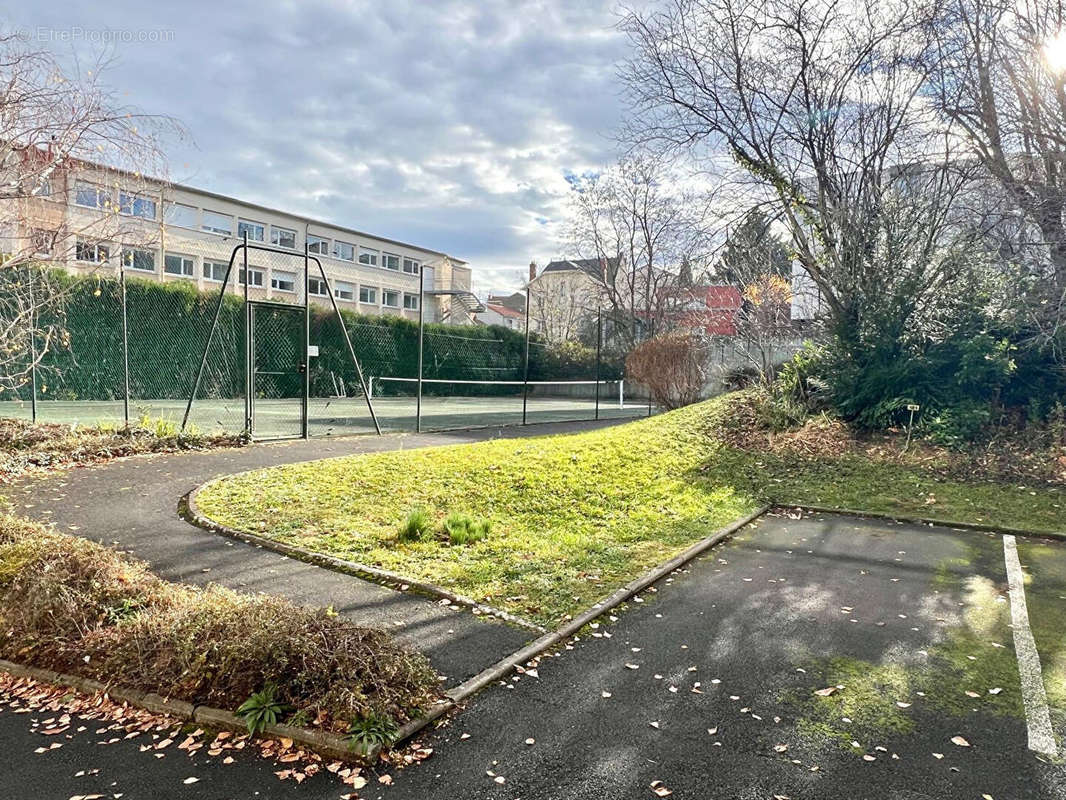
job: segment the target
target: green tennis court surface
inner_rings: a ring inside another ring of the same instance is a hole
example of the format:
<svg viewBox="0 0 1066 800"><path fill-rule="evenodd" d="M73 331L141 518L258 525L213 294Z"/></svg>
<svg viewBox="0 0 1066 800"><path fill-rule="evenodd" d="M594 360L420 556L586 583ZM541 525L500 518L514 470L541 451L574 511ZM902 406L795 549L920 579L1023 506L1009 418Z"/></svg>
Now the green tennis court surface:
<svg viewBox="0 0 1066 800"><path fill-rule="evenodd" d="M522 396L466 397L423 396L421 409L423 430L435 430L521 424L523 420ZM311 398L308 407L308 431L311 436L345 435L374 432L374 428L365 399L361 397ZM65 424L124 424L123 401L62 401L38 400L37 421ZM253 434L257 439L301 435L301 401L297 399L257 399L253 411ZM204 434L219 431L236 432L243 430L245 409L244 398L198 400L193 405L189 423ZM596 418L596 399L567 397L529 397L526 402L526 422L533 423L590 420ZM415 397L374 397L374 408L382 431L414 431L416 422L416 402ZM130 400L129 413L132 423L143 417L168 420L180 426L185 410L186 401L174 399ZM648 405L642 401L626 401L623 405L614 398L599 403L599 419L635 418L648 415ZM0 405L0 416L30 419L32 405L27 401L2 401Z"/></svg>

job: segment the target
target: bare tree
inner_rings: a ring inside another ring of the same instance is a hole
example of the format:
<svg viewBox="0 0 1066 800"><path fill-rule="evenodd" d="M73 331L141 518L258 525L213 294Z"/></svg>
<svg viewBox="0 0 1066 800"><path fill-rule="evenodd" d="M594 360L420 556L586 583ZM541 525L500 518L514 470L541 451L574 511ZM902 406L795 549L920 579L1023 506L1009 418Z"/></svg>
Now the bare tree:
<svg viewBox="0 0 1066 800"><path fill-rule="evenodd" d="M604 265L596 277L606 316L613 330L627 347L670 327L690 299L687 290L701 279L709 261L708 233L706 223L707 199L684 187L683 178L672 172L664 161L647 155L630 155L603 172L582 176L572 182L569 246L575 253Z"/></svg>
<svg viewBox="0 0 1066 800"><path fill-rule="evenodd" d="M73 255L105 262L111 260L113 244L143 244L146 228L132 222L149 192L159 192L164 172L159 141L162 134L180 130L171 119L144 115L119 103L102 82L101 75L109 63L104 58L86 70L65 71L52 53L30 49L17 36L0 37L0 247L4 256L0 271L0 389L16 389L27 382L30 371L55 345L63 343L63 284L47 271L49 264L64 264ZM92 211L79 216L66 213L66 205L80 192L91 195ZM75 176L92 176L91 188L81 188Z"/></svg>
<svg viewBox="0 0 1066 800"><path fill-rule="evenodd" d="M628 135L633 139L709 159L726 151L747 174L751 183L772 201L776 215L789 231L792 253L821 292L839 338L853 349L873 322L901 335L913 330L939 289L952 280L965 261L951 256L960 244L958 231L950 225L952 201L968 177L950 163L944 134L923 96L930 75L922 57L928 51L931 11L920 1L866 0L843 4L829 0L671 0L662 11L627 14L622 24L634 48L624 73L635 107Z"/></svg>
<svg viewBox="0 0 1066 800"><path fill-rule="evenodd" d="M932 25L934 39L928 55L930 85L938 108L962 143L959 153L980 162L995 188L985 191L1001 196L1008 213L997 215L998 224L987 227L997 235L1009 229L1018 245L1025 273L1019 278L1029 286L1028 305L1045 342L1053 344L1066 323L1066 62L1056 64L1055 46L1066 50L1066 5L1045 0L950 0Z"/></svg>

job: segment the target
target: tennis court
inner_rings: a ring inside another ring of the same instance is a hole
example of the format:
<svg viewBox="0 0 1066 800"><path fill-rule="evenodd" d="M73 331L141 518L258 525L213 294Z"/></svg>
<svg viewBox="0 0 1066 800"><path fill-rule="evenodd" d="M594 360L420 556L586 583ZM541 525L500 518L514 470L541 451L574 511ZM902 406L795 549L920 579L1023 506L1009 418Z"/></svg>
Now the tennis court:
<svg viewBox="0 0 1066 800"><path fill-rule="evenodd" d="M421 430L436 430L601 419L634 418L649 415L648 402L639 398L619 398L617 382L603 382L601 399L545 392L553 387L532 385L524 404L521 387L486 387L486 382L480 382L479 390L508 390L509 394L480 396L472 394L424 394L421 401ZM364 396L310 398L307 406L308 436L328 436L373 433L375 429ZM37 400L37 421L65 424L124 424L124 406L121 400L50 401ZM302 402L301 398L256 399L252 411L252 434L259 439L302 435ZM245 401L240 397L221 399L198 399L193 404L188 423L200 432L238 432L244 429ZM419 402L413 391L400 394L384 394L373 397L373 406L382 431L415 431ZM187 402L179 399L137 400L129 401L130 421L163 419L180 426ZM29 401L0 401L0 416L30 419L33 412ZM556 385L572 393L577 388L561 383Z"/></svg>

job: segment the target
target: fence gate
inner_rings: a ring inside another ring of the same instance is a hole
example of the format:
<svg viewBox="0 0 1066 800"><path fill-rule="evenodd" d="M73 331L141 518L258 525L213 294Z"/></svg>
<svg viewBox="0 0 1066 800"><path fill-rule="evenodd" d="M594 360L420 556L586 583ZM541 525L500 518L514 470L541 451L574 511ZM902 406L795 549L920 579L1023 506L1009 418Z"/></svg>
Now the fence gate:
<svg viewBox="0 0 1066 800"><path fill-rule="evenodd" d="M303 436L306 410L305 387L305 375L307 371L305 313L302 307L286 304L261 301L248 301L250 351L250 410L251 432L256 439Z"/></svg>

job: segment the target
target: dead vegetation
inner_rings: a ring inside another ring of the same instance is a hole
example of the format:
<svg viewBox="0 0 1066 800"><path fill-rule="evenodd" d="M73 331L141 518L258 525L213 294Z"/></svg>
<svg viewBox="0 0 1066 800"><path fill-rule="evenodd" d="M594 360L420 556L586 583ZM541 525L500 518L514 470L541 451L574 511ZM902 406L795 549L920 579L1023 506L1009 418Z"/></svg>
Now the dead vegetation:
<svg viewBox="0 0 1066 800"><path fill-rule="evenodd" d="M160 420L144 420L127 428L70 425L51 423L32 423L25 420L0 418L0 483L8 482L26 473L97 463L116 458L145 453L171 452L241 445L246 440L240 435L203 435L196 433L180 433L174 424Z"/></svg>
<svg viewBox="0 0 1066 800"><path fill-rule="evenodd" d="M97 544L9 516L0 516L0 657L28 665L70 673L178 699L233 709L268 684L274 684L287 716L334 731L344 731L349 722L370 715L386 715L401 724L432 700L437 678L426 659L399 646L388 633L344 621L328 610L311 610L266 595L248 596L213 586L205 590L168 583L152 575L145 565Z"/></svg>
<svg viewBox="0 0 1066 800"><path fill-rule="evenodd" d="M777 418L771 419L763 406L768 400L757 392L746 391L735 394L715 433L724 443L741 450L815 459L857 455L876 461L890 462L917 467L945 479L1066 486L1066 446L1020 429L1006 430L983 442L970 444L964 449L943 447L915 435L908 444L906 430L897 428L873 433L859 431L826 413L819 413L792 425L781 426Z"/></svg>

